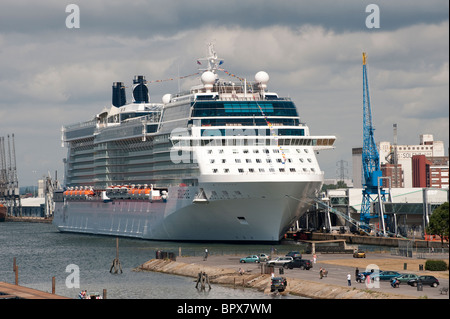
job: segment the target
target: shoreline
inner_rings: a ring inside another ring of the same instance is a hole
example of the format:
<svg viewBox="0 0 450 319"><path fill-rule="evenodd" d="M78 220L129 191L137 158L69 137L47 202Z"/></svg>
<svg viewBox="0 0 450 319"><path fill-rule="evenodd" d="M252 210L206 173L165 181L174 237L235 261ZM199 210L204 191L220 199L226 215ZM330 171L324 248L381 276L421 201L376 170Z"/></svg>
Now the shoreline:
<svg viewBox="0 0 450 319"><path fill-rule="evenodd" d="M199 272L204 272L208 274L211 283L223 285L231 287L240 287L256 289L266 294L270 293L270 288L271 274L262 274L256 271L247 271L242 275L235 269L207 265L199 263L187 263L165 259L152 259L134 269L134 271L147 271L158 272L175 275L197 278ZM283 276L287 278L288 283L286 292L293 295L314 299L417 299L417 297L393 293L382 292L368 289L361 289L354 287L347 287L326 283L322 283L291 277L288 274Z"/></svg>

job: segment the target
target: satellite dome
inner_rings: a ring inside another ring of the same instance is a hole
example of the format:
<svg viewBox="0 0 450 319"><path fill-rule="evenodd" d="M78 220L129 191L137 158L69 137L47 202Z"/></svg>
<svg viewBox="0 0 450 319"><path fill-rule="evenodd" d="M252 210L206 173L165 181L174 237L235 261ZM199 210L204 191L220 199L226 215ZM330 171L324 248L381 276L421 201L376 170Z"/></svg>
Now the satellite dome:
<svg viewBox="0 0 450 319"><path fill-rule="evenodd" d="M171 94L165 94L162 98L162 102L165 104L169 103L171 99Z"/></svg>
<svg viewBox="0 0 450 319"><path fill-rule="evenodd" d="M201 80L204 85L211 84L211 85L214 84L215 80L216 80L216 76L213 72L209 71L206 71L202 74L201 79Z"/></svg>
<svg viewBox="0 0 450 319"><path fill-rule="evenodd" d="M264 71L259 71L255 76L255 81L262 84L267 84L269 80L269 74Z"/></svg>
<svg viewBox="0 0 450 319"><path fill-rule="evenodd" d="M214 84L216 79L216 75L212 72L210 71L206 71L202 74L201 79L201 80L206 90L209 91L211 90Z"/></svg>

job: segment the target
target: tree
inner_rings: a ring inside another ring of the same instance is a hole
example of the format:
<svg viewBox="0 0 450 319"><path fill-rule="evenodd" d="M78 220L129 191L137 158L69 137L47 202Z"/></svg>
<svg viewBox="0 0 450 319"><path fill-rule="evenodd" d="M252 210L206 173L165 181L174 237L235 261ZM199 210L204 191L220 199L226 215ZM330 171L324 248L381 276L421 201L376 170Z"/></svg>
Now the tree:
<svg viewBox="0 0 450 319"><path fill-rule="evenodd" d="M446 202L433 211L429 221L429 224L426 229L427 233L435 235L439 235L441 239L442 246L443 244L444 235L448 241L449 231L449 202Z"/></svg>

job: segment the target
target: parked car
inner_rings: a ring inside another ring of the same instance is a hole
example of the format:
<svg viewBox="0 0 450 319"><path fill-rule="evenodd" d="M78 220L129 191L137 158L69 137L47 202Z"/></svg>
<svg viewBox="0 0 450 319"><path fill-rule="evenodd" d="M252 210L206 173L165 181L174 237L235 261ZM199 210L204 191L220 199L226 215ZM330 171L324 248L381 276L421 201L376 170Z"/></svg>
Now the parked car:
<svg viewBox="0 0 450 319"><path fill-rule="evenodd" d="M260 262L265 262L269 260L269 256L266 254L262 253L258 255Z"/></svg>
<svg viewBox="0 0 450 319"><path fill-rule="evenodd" d="M240 259L240 263L249 263L254 262L259 263L260 261L259 257L256 255L250 255L246 257Z"/></svg>
<svg viewBox="0 0 450 319"><path fill-rule="evenodd" d="M364 251L356 251L353 253L353 257L356 258L366 258L366 255Z"/></svg>
<svg viewBox="0 0 450 319"><path fill-rule="evenodd" d="M287 253L286 256L289 256L293 258L293 259L297 258L301 259L302 258L302 254L300 252L296 251L291 251Z"/></svg>
<svg viewBox="0 0 450 319"><path fill-rule="evenodd" d="M423 284L424 285L429 285L432 287L436 287L440 284L439 283L438 279L433 276L429 276L428 275L424 276L420 276L416 279L409 280L407 283L411 286L416 287L419 282Z"/></svg>
<svg viewBox="0 0 450 319"><path fill-rule="evenodd" d="M293 258L289 256L284 256L286 257L278 257L275 259L267 261L267 265L280 266L282 266L287 263L293 260Z"/></svg>
<svg viewBox="0 0 450 319"><path fill-rule="evenodd" d="M389 280L395 277L400 277L401 275L400 273L393 271L381 271L377 274L374 274L370 275L371 279L374 280Z"/></svg>
<svg viewBox="0 0 450 319"><path fill-rule="evenodd" d="M290 268L288 269L298 268L308 270L313 267L313 265L311 261L306 259L295 259L283 265L284 268Z"/></svg>
<svg viewBox="0 0 450 319"><path fill-rule="evenodd" d="M419 277L415 274L402 274L401 276L392 278L391 281L395 278L401 283L406 283L410 280L416 279Z"/></svg>
<svg viewBox="0 0 450 319"><path fill-rule="evenodd" d="M273 292L277 290L277 291L282 292L286 289L287 283L286 278L282 277L273 277L271 281L271 290L269 291Z"/></svg>

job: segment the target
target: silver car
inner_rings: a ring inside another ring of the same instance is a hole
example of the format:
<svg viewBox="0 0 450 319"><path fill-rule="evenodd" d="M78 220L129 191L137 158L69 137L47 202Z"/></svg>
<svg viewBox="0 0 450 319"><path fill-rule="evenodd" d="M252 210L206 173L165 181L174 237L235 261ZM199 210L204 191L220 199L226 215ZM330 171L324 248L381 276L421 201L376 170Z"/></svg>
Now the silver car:
<svg viewBox="0 0 450 319"><path fill-rule="evenodd" d="M283 265L290 262L294 259L293 258L289 256L284 256L286 257L279 257L275 259L267 261L267 265L281 266L285 266Z"/></svg>

